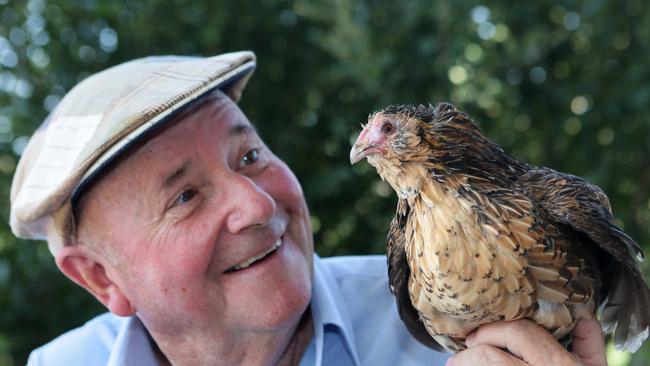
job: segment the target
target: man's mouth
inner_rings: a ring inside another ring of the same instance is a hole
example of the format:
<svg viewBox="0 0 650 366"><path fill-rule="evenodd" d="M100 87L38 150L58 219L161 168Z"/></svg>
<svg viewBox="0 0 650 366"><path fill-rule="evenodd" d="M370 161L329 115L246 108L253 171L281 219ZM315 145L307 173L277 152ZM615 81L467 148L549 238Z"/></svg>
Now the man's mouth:
<svg viewBox="0 0 650 366"><path fill-rule="evenodd" d="M261 253L245 260L242 262L228 269L224 273L226 274L238 271L247 268L256 263L268 257L274 253L282 244L282 239L280 238L274 243L272 247Z"/></svg>

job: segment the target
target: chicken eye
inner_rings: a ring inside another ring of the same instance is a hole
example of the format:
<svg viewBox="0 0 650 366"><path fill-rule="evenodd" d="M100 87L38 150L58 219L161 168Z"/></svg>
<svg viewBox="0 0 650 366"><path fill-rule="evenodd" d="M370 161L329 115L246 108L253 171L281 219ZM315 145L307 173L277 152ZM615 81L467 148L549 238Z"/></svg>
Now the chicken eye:
<svg viewBox="0 0 650 366"><path fill-rule="evenodd" d="M259 156L259 152L258 149L253 149L248 152L241 158L240 165L245 165L243 166L249 165L254 163L258 160Z"/></svg>
<svg viewBox="0 0 650 366"><path fill-rule="evenodd" d="M388 135L394 132L394 125L390 122L384 122L384 123L381 128L381 132L386 135Z"/></svg>

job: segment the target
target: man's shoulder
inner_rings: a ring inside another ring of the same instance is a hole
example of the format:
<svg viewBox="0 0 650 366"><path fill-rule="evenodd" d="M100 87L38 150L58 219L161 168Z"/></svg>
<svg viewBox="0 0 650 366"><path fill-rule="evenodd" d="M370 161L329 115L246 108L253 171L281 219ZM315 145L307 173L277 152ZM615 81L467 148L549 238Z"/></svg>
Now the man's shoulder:
<svg viewBox="0 0 650 366"><path fill-rule="evenodd" d="M327 272L327 276L335 283L338 290L347 304L349 308L358 308L363 314L365 306L362 304L367 301L373 302L376 308L382 307L388 310L394 306L394 300L392 295L389 290L386 257L381 255L360 255L358 256L343 256L324 258L322 262ZM365 299L362 303L358 299Z"/></svg>
<svg viewBox="0 0 650 366"><path fill-rule="evenodd" d="M348 277L371 278L380 279L387 278L387 264L385 255L357 255L355 256L339 256L323 258L322 261L328 268L334 277L341 279Z"/></svg>
<svg viewBox="0 0 650 366"><path fill-rule="evenodd" d="M378 305L393 307L393 298L389 291L387 269L386 257L381 255L360 255L358 256L345 256L331 257L322 259L323 266L327 272L327 276L332 280L336 282L338 289L350 307L358 307L360 298L373 301Z"/></svg>
<svg viewBox="0 0 650 366"><path fill-rule="evenodd" d="M109 358L114 343L119 330L123 323L128 318L121 318L106 312L92 319L83 325L67 332L63 334L46 344L36 349L31 353L28 361L28 365L80 365L105 364Z"/></svg>
<svg viewBox="0 0 650 366"><path fill-rule="evenodd" d="M427 348L418 342L410 335L399 317L394 297L389 290L386 256L380 255L365 255L361 256L347 256L324 258L321 261L331 280L332 287L336 287L335 292L340 293L341 302L345 304L340 310L349 320L359 356L363 364L396 365L432 365L443 364L448 355L436 352Z"/></svg>

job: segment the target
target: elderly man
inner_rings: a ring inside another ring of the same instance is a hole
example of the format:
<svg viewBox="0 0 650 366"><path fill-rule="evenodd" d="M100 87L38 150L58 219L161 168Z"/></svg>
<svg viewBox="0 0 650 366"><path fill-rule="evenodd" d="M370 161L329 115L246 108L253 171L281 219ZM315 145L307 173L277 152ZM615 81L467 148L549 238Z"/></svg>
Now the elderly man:
<svg viewBox="0 0 650 366"><path fill-rule="evenodd" d="M502 364L573 365L579 359L585 364L604 364L603 340L596 321L581 323L577 329L573 355L563 349L547 332L527 321L495 324L482 328L471 338L469 349L451 358L423 347L410 337L399 319L387 285L385 259L379 256L324 259L314 256L309 215L299 183L289 168L268 149L236 103L256 64L252 53L240 52L208 58L162 57L131 61L88 78L71 91L32 138L21 159L12 187L11 226L18 236L47 240L60 271L92 294L111 311L66 334L31 353L30 365L322 365L432 365L498 362Z"/></svg>

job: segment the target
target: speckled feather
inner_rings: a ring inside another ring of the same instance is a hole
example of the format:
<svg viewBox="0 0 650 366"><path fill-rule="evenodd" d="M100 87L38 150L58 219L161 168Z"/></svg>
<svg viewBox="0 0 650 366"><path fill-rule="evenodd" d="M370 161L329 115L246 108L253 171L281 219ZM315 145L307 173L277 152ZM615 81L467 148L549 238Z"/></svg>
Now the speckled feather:
<svg viewBox="0 0 650 366"><path fill-rule="evenodd" d="M368 156L368 160L399 195L397 213L390 226L387 243L390 288L396 298L400 315L413 337L431 348L458 351L463 349L466 335L482 324L502 319L530 318L548 329L557 339L566 340L578 319L592 317L599 308L604 329L613 333L616 345L634 351L647 336L650 319L650 292L632 255L643 255L637 243L614 224L608 199L601 189L578 177L519 162L486 137L468 116L446 102L435 106L391 106L370 116L369 121L389 120L397 126L389 138L389 149L382 154Z"/></svg>

